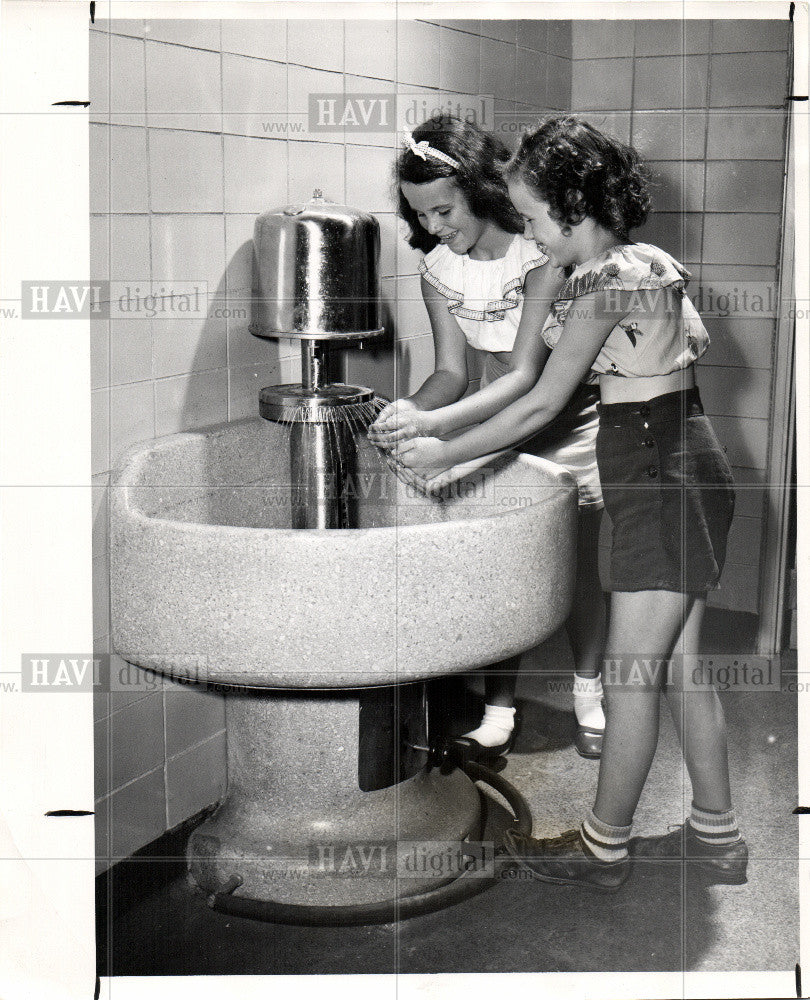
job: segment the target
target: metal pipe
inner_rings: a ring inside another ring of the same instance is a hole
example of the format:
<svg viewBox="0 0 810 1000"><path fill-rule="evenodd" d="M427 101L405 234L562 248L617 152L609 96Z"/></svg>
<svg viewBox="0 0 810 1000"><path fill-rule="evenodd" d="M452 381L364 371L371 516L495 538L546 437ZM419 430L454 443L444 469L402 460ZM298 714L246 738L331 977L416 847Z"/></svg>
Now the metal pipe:
<svg viewBox="0 0 810 1000"><path fill-rule="evenodd" d="M290 437L291 515L293 528L348 528L355 523L355 512L350 490L345 489L355 469L355 445L349 424L339 418L317 423L304 422L293 424Z"/></svg>

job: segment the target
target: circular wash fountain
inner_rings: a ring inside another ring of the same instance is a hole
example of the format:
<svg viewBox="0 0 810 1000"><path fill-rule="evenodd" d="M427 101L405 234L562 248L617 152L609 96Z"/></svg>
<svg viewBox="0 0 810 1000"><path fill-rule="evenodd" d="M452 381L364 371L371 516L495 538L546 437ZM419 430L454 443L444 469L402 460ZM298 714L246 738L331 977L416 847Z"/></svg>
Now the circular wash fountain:
<svg viewBox="0 0 810 1000"><path fill-rule="evenodd" d="M481 796L468 775L431 757L423 681L491 664L536 645L563 624L572 596L577 506L574 481L566 471L537 457L509 454L457 484L439 498L426 497L398 480L364 434L379 406L371 390L326 381L324 343L379 334L377 285L378 226L372 217L320 201L267 214L256 221L256 308L251 331L260 336L291 336L302 340L302 383L262 389L259 417L163 438L127 453L111 490L111 570L113 645L124 660L223 691L226 697L228 784L226 798L189 839L189 874L196 885L217 900L336 912L419 898L455 881L470 862L464 848L482 837ZM337 279L328 262L341 260Z"/></svg>

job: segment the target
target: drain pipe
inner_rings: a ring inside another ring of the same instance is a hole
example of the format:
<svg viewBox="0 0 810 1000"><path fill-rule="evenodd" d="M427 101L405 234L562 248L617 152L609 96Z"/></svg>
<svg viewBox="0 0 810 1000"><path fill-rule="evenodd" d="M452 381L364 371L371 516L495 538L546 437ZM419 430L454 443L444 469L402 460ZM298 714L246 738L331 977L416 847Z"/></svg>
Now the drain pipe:
<svg viewBox="0 0 810 1000"><path fill-rule="evenodd" d="M358 926L391 923L430 913L473 897L498 883L500 876L481 877L470 867L451 883L421 894L372 903L341 906L310 906L286 904L232 895L241 882L235 875L221 891L208 896L208 905L218 912L267 922L305 926ZM512 829L530 836L532 828L532 816L526 800L511 784L494 771L480 764L468 762L458 765L474 781L482 781L505 798L515 817ZM504 862L504 855L496 850L495 866Z"/></svg>

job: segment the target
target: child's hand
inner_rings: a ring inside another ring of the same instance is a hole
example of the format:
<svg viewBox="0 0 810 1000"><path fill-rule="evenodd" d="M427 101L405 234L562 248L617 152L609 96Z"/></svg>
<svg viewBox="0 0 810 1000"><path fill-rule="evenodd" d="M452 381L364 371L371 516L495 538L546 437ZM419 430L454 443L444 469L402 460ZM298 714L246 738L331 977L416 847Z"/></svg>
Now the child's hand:
<svg viewBox="0 0 810 1000"><path fill-rule="evenodd" d="M449 467L445 456L446 442L437 438L427 437L415 437L398 444L393 450L393 454L401 464L413 470L426 479L433 477L443 472Z"/></svg>
<svg viewBox="0 0 810 1000"><path fill-rule="evenodd" d="M368 438L374 444L382 447L391 448L398 442L430 434L430 420L428 412L421 410L409 399L405 398L389 403L381 412L368 430Z"/></svg>

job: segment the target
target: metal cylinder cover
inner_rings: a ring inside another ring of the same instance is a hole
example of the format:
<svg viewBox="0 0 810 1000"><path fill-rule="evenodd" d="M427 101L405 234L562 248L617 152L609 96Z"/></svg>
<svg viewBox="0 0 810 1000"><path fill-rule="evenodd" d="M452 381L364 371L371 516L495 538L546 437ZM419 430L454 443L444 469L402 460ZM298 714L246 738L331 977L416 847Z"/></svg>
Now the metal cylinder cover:
<svg viewBox="0 0 810 1000"><path fill-rule="evenodd" d="M318 340L351 340L382 334L379 288L379 260L380 242L379 223L373 215L326 201L317 190L314 197L306 203L267 211L257 218L254 229L253 309L250 333L260 337L285 337Z"/></svg>

